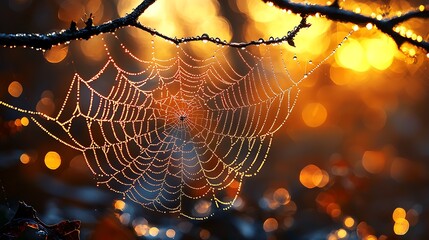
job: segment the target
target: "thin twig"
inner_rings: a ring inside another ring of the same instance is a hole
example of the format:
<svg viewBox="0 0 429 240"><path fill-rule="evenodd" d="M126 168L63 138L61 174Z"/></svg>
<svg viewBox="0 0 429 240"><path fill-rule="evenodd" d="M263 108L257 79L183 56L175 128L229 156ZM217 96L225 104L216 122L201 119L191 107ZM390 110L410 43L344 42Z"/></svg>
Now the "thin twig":
<svg viewBox="0 0 429 240"><path fill-rule="evenodd" d="M218 38L210 37L207 33L200 36L181 38L173 38L163 34L153 29L143 25L138 22L131 25L138 28L151 34L162 38L175 44L179 44L189 42L197 41L212 42L216 44L221 45L228 46L236 48L243 48L252 45L256 45L263 44L267 45L280 43L285 42L292 46L295 46L294 39L301 29L310 27L310 24L306 22L307 17L303 16L299 24L292 30L288 32L286 36L274 38L270 38L266 40L264 39L255 40L247 42L227 42L226 40L222 40Z"/></svg>
<svg viewBox="0 0 429 240"><path fill-rule="evenodd" d="M400 47L403 43L407 42L423 49L427 52L429 52L429 41L419 41L403 36L399 33L394 31L395 26L408 20L418 18L429 18L429 10L427 6L423 11L416 10L405 13L400 16L393 17L379 20L370 16L367 16L343 9L338 6L338 1L335 1L334 4L328 6L311 4L296 3L288 0L261 0L264 2L270 2L282 9L289 10L294 13L299 14L314 15L318 14L322 15L328 19L339 22L353 23L360 26L364 26L369 23L374 25L383 32L391 37L396 43Z"/></svg>

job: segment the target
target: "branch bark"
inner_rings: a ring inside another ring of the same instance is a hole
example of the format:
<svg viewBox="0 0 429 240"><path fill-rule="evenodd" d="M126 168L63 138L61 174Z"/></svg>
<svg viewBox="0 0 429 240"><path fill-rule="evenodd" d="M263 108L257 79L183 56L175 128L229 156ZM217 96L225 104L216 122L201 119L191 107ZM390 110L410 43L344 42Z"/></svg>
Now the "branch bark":
<svg viewBox="0 0 429 240"><path fill-rule="evenodd" d="M295 3L289 0L261 0L264 2L270 2L279 8L292 11L294 13L310 15L320 14L331 20L339 22L353 23L360 26L364 26L369 23L374 25L384 33L390 36L395 41L399 48L403 43L407 42L424 50L429 53L429 42L424 40L420 41L403 36L399 33L394 31L394 27L399 24L411 19L420 18L429 19L429 10L427 5L423 11L419 10L410 11L399 16L379 20L375 18L356 13L351 11L340 8L338 1L334 1L334 4L328 6L308 4L299 3Z"/></svg>
<svg viewBox="0 0 429 240"><path fill-rule="evenodd" d="M102 33L113 32L123 27L132 26L177 44L194 41L209 41L217 44L240 48L251 45L266 44L273 44L283 42L288 42L291 46L295 46L294 38L302 28L307 28L311 25L306 22L306 16L310 15L321 14L327 18L334 21L354 23L361 26L371 23L383 32L391 37L400 47L405 41L422 48L429 52L429 42L413 40L394 31L394 27L398 24L413 18L429 18L429 9L410 11L400 16L381 20L346 10L340 8L338 0L334 1L333 5L327 6L296 3L286 0L261 0L265 2L271 2L276 6L280 8L289 10L302 16L302 20L299 25L292 30L284 37L273 39L261 39L248 42L236 43L223 41L218 38L211 37L206 34L200 36L184 38L172 38L157 31L141 24L138 21L139 16L157 0L144 0L128 15L104 23L97 26L93 26L91 16L86 22L86 27L82 29L77 29L75 22L72 22L69 29L45 34L33 33L24 33L12 34L0 33L0 45L7 47L27 47L42 50L46 50L56 45L63 44L76 40L87 39Z"/></svg>

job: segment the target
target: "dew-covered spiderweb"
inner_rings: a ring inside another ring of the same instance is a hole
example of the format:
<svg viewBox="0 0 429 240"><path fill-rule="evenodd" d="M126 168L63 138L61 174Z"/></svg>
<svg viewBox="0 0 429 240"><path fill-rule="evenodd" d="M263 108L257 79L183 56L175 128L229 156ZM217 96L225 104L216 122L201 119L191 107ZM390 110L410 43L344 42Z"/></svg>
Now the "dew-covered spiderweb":
<svg viewBox="0 0 429 240"><path fill-rule="evenodd" d="M283 126L293 110L300 91L299 84L324 62L333 52L318 64L300 60L286 49L287 44L266 45L262 44L243 48L236 48L200 42L175 45L161 38L150 36L151 40L140 43L145 46L143 54L136 54L114 34L105 34L106 63L95 75L85 77L77 71L74 75L62 106L57 113L50 116L40 112L25 110L0 101L3 105L28 114L37 125L56 140L82 153L99 184L149 209L201 219L210 216L217 209L227 209L232 206L240 191L243 180L258 173L266 160L273 140L273 134ZM198 53L198 49L204 49L204 54ZM202 208L210 211L197 211Z"/></svg>

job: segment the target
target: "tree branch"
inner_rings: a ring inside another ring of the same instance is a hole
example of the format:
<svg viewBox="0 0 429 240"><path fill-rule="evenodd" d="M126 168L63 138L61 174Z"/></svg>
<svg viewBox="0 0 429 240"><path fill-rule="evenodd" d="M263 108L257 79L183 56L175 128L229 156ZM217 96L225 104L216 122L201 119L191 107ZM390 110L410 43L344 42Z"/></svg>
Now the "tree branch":
<svg viewBox="0 0 429 240"><path fill-rule="evenodd" d="M175 44L179 44L189 42L197 41L212 42L216 44L221 45L228 46L236 48L241 48L246 47L252 45L266 44L267 45L280 43L285 42L292 46L295 46L294 39L301 29L310 27L312 25L306 22L307 18L303 16L300 22L293 30L289 31L287 35L280 38L271 38L267 40L261 39L248 42L228 42L224 40L217 38L210 37L207 33L200 36L183 38L177 39L179 38L173 38L163 34L153 29L143 25L138 22L131 25L134 26L153 35L158 36Z"/></svg>
<svg viewBox="0 0 429 240"><path fill-rule="evenodd" d="M75 21L71 23L70 29L44 34L33 33L29 34L25 33L11 34L0 33L0 45L7 47L28 47L36 49L46 50L55 45L67 43L74 40L83 39L88 39L93 36L97 35L101 33L113 32L120 28L136 24L138 18L147 8L153 4L156 0L145 0L135 8L130 14L112 21L109 21L97 26L92 26L92 16L85 22L87 27L77 30Z"/></svg>
<svg viewBox="0 0 429 240"><path fill-rule="evenodd" d="M245 47L250 45L267 44L266 45L286 42L292 46L295 46L294 39L300 30L311 26L306 21L306 17L304 16L299 24L285 36L280 38L260 39L257 41L243 42L239 43L223 41L218 38L210 37L207 33L200 36L183 38L179 39L170 37L159 32L153 29L143 25L137 21L139 16L157 0L144 0L141 4L136 7L131 13L123 17L109 21L97 26L92 26L92 15L85 21L86 27L78 30L75 22L72 22L70 28L67 30L63 30L46 34L33 33L29 34L24 33L10 34L0 33L0 45L13 48L16 47L27 47L42 50L47 50L55 45L67 43L74 40L85 39L87 40L93 36L109 32L114 32L120 28L128 26L133 26L154 35L158 36L175 44L196 41L205 41L237 48Z"/></svg>
<svg viewBox="0 0 429 240"><path fill-rule="evenodd" d="M372 17L359 14L352 11L346 10L339 7L338 1L334 1L334 4L327 6L308 4L290 2L290 0L261 0L264 2L270 2L282 9L289 10L294 13L300 14L311 15L319 14L323 15L328 19L339 22L353 23L360 26L364 26L369 23L374 25L384 33L390 36L396 43L399 47L406 42L423 49L429 53L429 42L415 40L402 35L394 31L394 27L398 24L414 18L429 18L429 10L427 6L423 11L419 10L410 11L400 16L379 20Z"/></svg>
<svg viewBox="0 0 429 240"><path fill-rule="evenodd" d="M214 38L204 34L200 36L183 38L172 38L139 23L138 19L141 14L157 0L144 0L128 15L104 23L93 27L92 16L87 19L85 28L77 29L76 23L72 22L69 29L45 34L33 33L28 34L26 33L10 34L0 33L0 45L7 47L27 47L42 50L46 50L56 45L69 43L71 41L82 39L88 39L101 33L114 32L120 28L128 26L133 26L149 33L160 37L173 43L177 44L194 41L209 41L220 45L224 45L237 48L245 47L250 45L267 44L273 44L286 42L295 47L294 38L302 28L307 28L311 25L306 21L306 16L310 15L321 14L327 18L334 21L354 23L361 26L371 23L383 32L389 35L400 47L404 42L408 42L414 45L422 48L429 52L429 42L414 40L394 31L394 27L398 24L413 18L429 18L429 9L411 11L399 16L381 20L339 8L339 0L335 0L332 4L328 6L294 3L288 0L269 0L276 6L283 9L287 9L297 14L301 14L302 20L299 25L289 32L286 36L279 38L261 39L248 42L239 43L222 41L218 38ZM270 2L267 0L261 0L265 2Z"/></svg>

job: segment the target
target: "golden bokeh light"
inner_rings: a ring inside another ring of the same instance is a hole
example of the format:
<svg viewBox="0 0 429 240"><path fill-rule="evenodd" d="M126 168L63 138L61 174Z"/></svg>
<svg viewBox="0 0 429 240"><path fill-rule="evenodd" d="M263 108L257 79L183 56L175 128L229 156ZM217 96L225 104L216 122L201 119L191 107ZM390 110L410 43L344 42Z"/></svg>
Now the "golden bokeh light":
<svg viewBox="0 0 429 240"><path fill-rule="evenodd" d="M29 124L29 119L26 117L22 117L20 121L21 121L21 125L24 126L28 126Z"/></svg>
<svg viewBox="0 0 429 240"><path fill-rule="evenodd" d="M405 209L399 207L394 210L392 214L392 218L395 222L399 220L399 219L403 219L406 218L406 213Z"/></svg>
<svg viewBox="0 0 429 240"><path fill-rule="evenodd" d="M50 49L45 52L44 55L45 58L48 62L53 63L58 63L62 61L66 58L68 51L68 46L58 45L60 46L54 46Z"/></svg>
<svg viewBox="0 0 429 240"><path fill-rule="evenodd" d="M386 163L386 157L384 153L380 151L365 151L362 158L362 165L366 171L370 173L375 174L382 172L384 170Z"/></svg>
<svg viewBox="0 0 429 240"><path fill-rule="evenodd" d="M344 226L345 226L350 229L350 228L354 227L355 223L355 220L351 217L346 217L344 220Z"/></svg>
<svg viewBox="0 0 429 240"><path fill-rule="evenodd" d="M125 209L126 205L127 204L123 201L121 200L118 200L114 201L114 208L118 210L123 211Z"/></svg>
<svg viewBox="0 0 429 240"><path fill-rule="evenodd" d="M18 81L14 81L10 83L8 87L8 93L12 96L17 98L22 94L23 90L23 88L21 84Z"/></svg>
<svg viewBox="0 0 429 240"><path fill-rule="evenodd" d="M192 0L172 1L160 0L145 11L145 14L140 17L140 21L145 22L145 25L156 29L166 35L180 37L201 35L205 33L209 34L211 36L219 37L220 39L230 41L232 37L232 31L228 22L220 13L220 7L219 2L212 0L204 1ZM136 0L119 0L117 6L117 11L120 16L124 16L131 11L137 5L142 1Z"/></svg>
<svg viewBox="0 0 429 240"><path fill-rule="evenodd" d="M342 229L337 230L336 234L339 239L343 239L347 237L348 234L346 230L341 228Z"/></svg>
<svg viewBox="0 0 429 240"><path fill-rule="evenodd" d="M21 163L26 164L28 164L30 161L31 160L29 155L25 153L23 153L22 155L21 153L20 159Z"/></svg>
<svg viewBox="0 0 429 240"><path fill-rule="evenodd" d="M315 165L311 164L309 164L302 169L300 173L299 179L301 183L301 184L310 189L312 188L325 186L329 180L329 175L325 172L327 176L326 177L324 173L320 168ZM323 179L327 177L327 180L325 179L326 180Z"/></svg>
<svg viewBox="0 0 429 240"><path fill-rule="evenodd" d="M401 218L396 220L393 229L395 234L398 235L404 235L408 232L409 228L409 223L405 218Z"/></svg>
<svg viewBox="0 0 429 240"><path fill-rule="evenodd" d="M55 170L59 168L61 164L61 158L59 154L57 152L53 151L49 151L45 156L44 160L46 167L52 170Z"/></svg>
<svg viewBox="0 0 429 240"><path fill-rule="evenodd" d="M337 54L335 54L335 59L337 64L342 67L345 68L360 72L364 72L369 70L370 66L367 60L365 50L361 43L357 39L349 38L343 45L342 47L338 49Z"/></svg>
<svg viewBox="0 0 429 240"><path fill-rule="evenodd" d="M276 230L277 230L278 226L278 221L274 218L269 218L265 220L263 224L263 228L265 232L272 232Z"/></svg>
<svg viewBox="0 0 429 240"><path fill-rule="evenodd" d="M153 237L157 236L159 233L159 229L156 227L151 227L148 232L149 232L149 234Z"/></svg>
<svg viewBox="0 0 429 240"><path fill-rule="evenodd" d="M168 229L166 232L166 236L169 238L175 238L176 233L174 229Z"/></svg>
<svg viewBox="0 0 429 240"><path fill-rule="evenodd" d="M302 112L302 118L305 124L310 127L318 127L322 125L326 120L328 115L328 113L325 107L320 103L308 103L304 108Z"/></svg>
<svg viewBox="0 0 429 240"><path fill-rule="evenodd" d="M364 240L377 240L377 237L373 235L369 235L365 237L364 236Z"/></svg>
<svg viewBox="0 0 429 240"><path fill-rule="evenodd" d="M147 235L149 228L146 224L139 224L134 227L134 231L135 231L137 236L142 236Z"/></svg>
<svg viewBox="0 0 429 240"><path fill-rule="evenodd" d="M383 34L379 34L379 36L375 38L362 40L362 44L366 53L366 59L369 64L373 67L379 70L384 70L390 67L393 62L395 53L397 52L397 47L395 43L391 38L386 36Z"/></svg>

